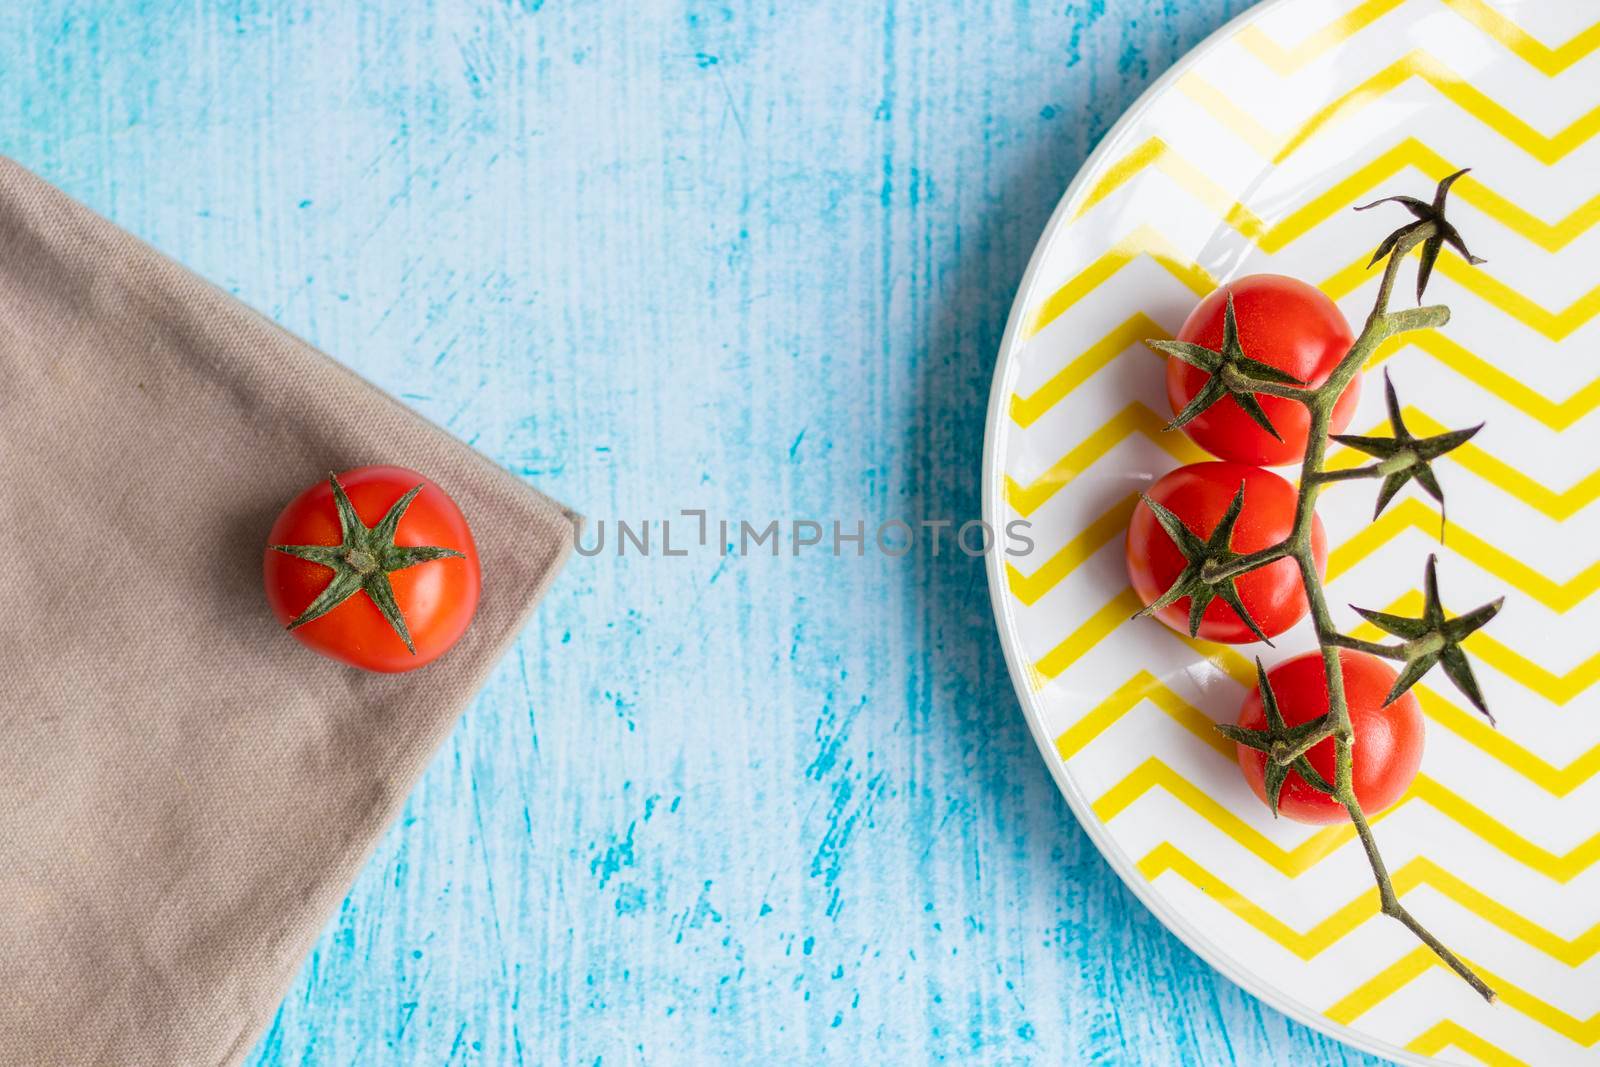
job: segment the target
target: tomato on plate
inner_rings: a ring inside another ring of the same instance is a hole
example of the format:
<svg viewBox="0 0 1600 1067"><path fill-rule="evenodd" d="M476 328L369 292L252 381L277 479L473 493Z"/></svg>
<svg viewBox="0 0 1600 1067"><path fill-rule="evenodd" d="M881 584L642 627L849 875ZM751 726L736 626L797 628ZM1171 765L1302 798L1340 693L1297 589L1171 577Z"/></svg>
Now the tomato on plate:
<svg viewBox="0 0 1600 1067"><path fill-rule="evenodd" d="M480 563L469 525L456 504L440 487L416 472L394 466L368 466L351 470L309 487L284 508L271 529L263 565L266 596L274 614L300 641L318 652L352 666L379 672L403 672L429 664L461 639L476 612L480 591Z"/></svg>
<svg viewBox="0 0 1600 1067"><path fill-rule="evenodd" d="M1174 514L1201 540L1210 537L1243 484L1244 504L1232 532L1231 550L1243 554L1264 549L1280 542L1291 533L1298 499L1293 485L1276 474L1251 465L1214 461L1183 466L1160 478L1144 494ZM1188 564L1184 555L1143 500L1135 507L1126 539L1125 554L1131 584L1145 606L1152 604L1173 585ZM1297 623L1309 611L1298 567L1294 559L1284 558L1235 578L1240 601L1267 637L1277 636ZM1218 597L1205 607L1197 635L1207 640L1239 644L1258 639L1233 608ZM1183 597L1155 612L1155 616L1176 631L1189 633L1190 597ZM1313 517L1312 551L1320 574L1326 563L1326 537L1320 518Z"/></svg>
<svg viewBox="0 0 1600 1067"><path fill-rule="evenodd" d="M1176 338L1217 350L1222 346L1228 294L1232 294L1240 345L1248 358L1268 364L1312 386L1322 383L1354 343L1351 329L1337 306L1320 289L1288 276L1261 274L1243 277L1222 286L1203 299L1185 321ZM1198 445L1223 460L1270 466L1297 462L1305 455L1310 413L1296 400L1257 393L1255 398L1282 440L1278 440L1254 422L1231 396L1226 396L1187 423L1183 428ZM1168 358L1166 372L1168 398L1175 416L1202 390L1210 374L1177 358ZM1332 414L1330 433L1339 433L1347 426L1359 399L1361 375L1357 374L1339 397Z"/></svg>
<svg viewBox="0 0 1600 1067"><path fill-rule="evenodd" d="M1423 755L1425 727L1418 699L1409 690L1391 704L1383 703L1399 674L1383 660L1359 651L1339 649L1339 658L1353 733L1352 772L1355 795L1369 817L1398 801L1415 778ZM1286 726L1292 727L1318 718L1330 710L1322 654L1314 651L1289 659L1266 673ZM1347 811L1334 798L1311 787L1296 770L1289 769L1279 795L1279 813L1302 823L1325 824L1347 820ZM1265 752L1238 744L1237 755L1245 780L1265 804ZM1335 741L1329 737L1310 749L1306 757L1313 769L1331 783L1335 777ZM1236 724L1255 731L1267 725L1261 693L1257 689L1244 703Z"/></svg>

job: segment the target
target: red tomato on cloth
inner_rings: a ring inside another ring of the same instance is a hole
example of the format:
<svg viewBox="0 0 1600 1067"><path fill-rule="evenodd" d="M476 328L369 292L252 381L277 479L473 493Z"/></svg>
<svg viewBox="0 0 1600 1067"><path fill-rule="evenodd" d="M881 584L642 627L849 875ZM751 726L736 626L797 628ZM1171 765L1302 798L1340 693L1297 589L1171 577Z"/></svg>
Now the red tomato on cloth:
<svg viewBox="0 0 1600 1067"><path fill-rule="evenodd" d="M480 595L481 571L469 524L453 500L437 485L414 471L388 465L356 468L308 488L285 507L270 531L263 567L266 596L274 614L304 644L343 663L373 671L397 673L429 664L458 641L473 619Z"/></svg>

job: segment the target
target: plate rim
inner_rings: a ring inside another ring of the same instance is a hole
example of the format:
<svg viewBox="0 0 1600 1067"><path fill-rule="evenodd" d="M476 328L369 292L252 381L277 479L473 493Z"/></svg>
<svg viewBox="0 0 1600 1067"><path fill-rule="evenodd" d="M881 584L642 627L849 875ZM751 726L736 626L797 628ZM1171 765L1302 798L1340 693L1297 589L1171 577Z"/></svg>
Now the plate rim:
<svg viewBox="0 0 1600 1067"><path fill-rule="evenodd" d="M1240 967L1164 901L1113 839L1054 752L1054 740L1046 735L1040 723L1040 710L1009 626L1012 606L1006 590L1001 551L991 551L984 556L991 606L1010 680L1029 730L1057 788L1096 849L1141 904L1168 930L1216 972L1259 1000L1312 1029L1363 1052L1415 1067L1434 1067L1442 1062L1372 1037L1345 1024L1338 1023ZM1063 232L1069 209L1086 193L1091 175L1096 175L1127 133L1184 74L1246 26L1277 9L1301 3L1315 3L1343 10L1325 0L1262 0L1227 21L1186 52L1142 92L1104 134L1071 179L1037 239L1017 288L998 349L991 379L983 445L981 518L993 530L1003 515L997 443L1007 404L1005 375L1017 351L1021 325L1039 280L1046 252Z"/></svg>

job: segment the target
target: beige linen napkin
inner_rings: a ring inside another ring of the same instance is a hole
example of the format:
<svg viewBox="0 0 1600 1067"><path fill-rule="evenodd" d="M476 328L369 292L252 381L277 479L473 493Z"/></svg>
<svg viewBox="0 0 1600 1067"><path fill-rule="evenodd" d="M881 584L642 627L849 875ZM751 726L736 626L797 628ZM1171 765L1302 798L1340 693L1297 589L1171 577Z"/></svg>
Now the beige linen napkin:
<svg viewBox="0 0 1600 1067"><path fill-rule="evenodd" d="M295 338L0 157L0 1065L233 1065L248 1055L306 954L419 774L569 555L577 518ZM433 665L404 676L364 674L311 653L274 624L260 588L263 541L279 507L326 473L368 463L394 463L426 473L457 500L473 528L485 572L481 608L465 639Z"/></svg>

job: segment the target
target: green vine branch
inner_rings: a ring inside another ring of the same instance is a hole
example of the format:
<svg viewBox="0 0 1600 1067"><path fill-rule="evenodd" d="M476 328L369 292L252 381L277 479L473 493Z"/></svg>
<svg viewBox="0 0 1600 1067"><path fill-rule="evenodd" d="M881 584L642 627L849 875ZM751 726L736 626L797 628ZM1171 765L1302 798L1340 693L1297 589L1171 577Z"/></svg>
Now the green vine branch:
<svg viewBox="0 0 1600 1067"><path fill-rule="evenodd" d="M1357 608L1357 613L1396 642L1369 641L1342 633L1333 620L1311 548L1316 499L1333 483L1382 479L1374 518L1412 480L1439 503L1443 517L1443 494L1430 464L1470 438L1481 426L1418 439L1406 429L1393 385L1385 379L1391 438L1331 436L1330 428L1335 402L1384 341L1400 333L1445 326L1451 313L1441 304L1390 311L1390 303L1401 267L1410 253L1420 249L1416 290L1419 306L1438 254L1446 244L1477 265L1444 213L1447 191L1464 170L1441 180L1431 203L1408 197L1389 197L1356 210L1391 201L1404 205L1416 219L1383 240L1369 266L1385 261L1374 304L1359 336L1324 381L1313 386L1289 380L1280 372L1257 374L1262 364L1246 356L1239 345L1231 295L1226 310L1224 343L1219 353L1179 342L1151 343L1154 348L1214 373L1205 405L1192 404L1174 421L1181 423L1226 395L1264 394L1292 399L1307 408L1310 422L1292 531L1280 544L1242 555L1190 536L1188 585L1209 587L1234 606L1233 578L1287 557L1297 562L1323 662L1329 709L1325 716L1293 728L1285 726L1263 667L1256 665L1268 726L1257 731L1224 724L1217 728L1231 739L1265 753L1268 803L1275 815L1284 779L1290 769L1343 806L1356 830L1377 883L1382 913L1399 921L1486 1000L1494 1000L1494 990L1401 904L1353 784L1353 733L1339 657L1340 649L1352 650L1404 663L1386 702L1396 700L1437 665L1476 708L1493 722L1460 643L1499 612L1500 600L1451 618L1440 602L1435 559L1430 556L1425 570L1423 615L1413 618ZM1375 461L1355 468L1328 470L1326 460L1330 440L1370 455ZM1316 773L1304 754L1330 737L1335 745L1335 776L1331 783ZM1252 399L1244 408L1254 418L1259 409Z"/></svg>

